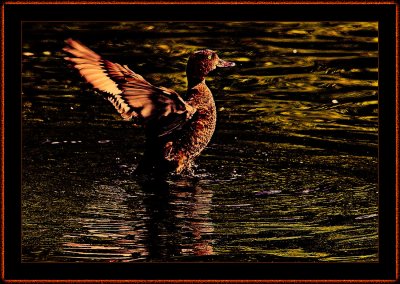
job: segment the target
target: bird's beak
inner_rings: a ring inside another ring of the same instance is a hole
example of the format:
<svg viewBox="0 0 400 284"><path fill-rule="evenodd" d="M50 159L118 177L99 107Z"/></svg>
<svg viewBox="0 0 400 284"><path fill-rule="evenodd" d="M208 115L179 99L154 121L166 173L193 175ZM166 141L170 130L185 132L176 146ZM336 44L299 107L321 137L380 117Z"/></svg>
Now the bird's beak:
<svg viewBox="0 0 400 284"><path fill-rule="evenodd" d="M230 62L219 59L217 65L217 67L231 67L235 66L235 63L234 62Z"/></svg>

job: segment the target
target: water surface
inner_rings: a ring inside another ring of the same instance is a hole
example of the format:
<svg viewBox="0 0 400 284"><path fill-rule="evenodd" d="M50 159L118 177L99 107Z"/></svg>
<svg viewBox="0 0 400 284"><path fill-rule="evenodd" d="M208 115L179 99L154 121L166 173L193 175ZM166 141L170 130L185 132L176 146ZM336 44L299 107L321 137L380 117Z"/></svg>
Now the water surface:
<svg viewBox="0 0 400 284"><path fill-rule="evenodd" d="M378 24L374 22L194 22L119 22L57 23L25 23L23 27L23 74L22 241L22 256L24 262L239 261L357 262L378 260ZM122 120L110 104L92 90L63 60L63 41L71 36L83 42L107 59L125 64L155 85L171 88L182 94L186 91L185 65L189 53L204 48L216 50L221 58L236 62L237 67L216 71L206 80L215 97L218 113L217 129L210 144L197 161L196 174L191 177L171 177L163 181L146 181L136 176L134 171L143 153L144 132Z"/></svg>

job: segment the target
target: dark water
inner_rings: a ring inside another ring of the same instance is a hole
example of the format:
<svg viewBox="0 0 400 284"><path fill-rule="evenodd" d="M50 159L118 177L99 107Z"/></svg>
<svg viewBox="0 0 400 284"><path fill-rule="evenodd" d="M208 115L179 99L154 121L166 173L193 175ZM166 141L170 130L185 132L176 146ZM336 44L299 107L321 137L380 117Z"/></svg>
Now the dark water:
<svg viewBox="0 0 400 284"><path fill-rule="evenodd" d="M131 23L59 23L25 23L23 27L23 104L22 251L23 261L88 262L175 261L305 261L340 262L378 261L378 172L378 23L315 23L276 22L242 23L231 22L209 23L167 23L161 22ZM172 88L181 94L186 90L185 64L189 53L202 48L217 50L221 58L238 63L235 68L215 72L207 81L214 94L218 110L217 130L209 146L197 161L196 175L192 177L172 177L166 181L146 182L135 176L134 171L143 152L144 133L121 119L110 104L90 89L75 71L68 68L63 59L63 40L71 36L80 40L108 59L125 64L154 84Z"/></svg>

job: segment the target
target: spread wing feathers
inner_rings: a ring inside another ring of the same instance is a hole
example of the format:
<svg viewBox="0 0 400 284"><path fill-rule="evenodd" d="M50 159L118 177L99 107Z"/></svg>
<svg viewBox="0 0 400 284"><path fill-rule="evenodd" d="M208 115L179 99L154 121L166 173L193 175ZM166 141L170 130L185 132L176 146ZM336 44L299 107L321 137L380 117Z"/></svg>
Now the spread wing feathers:
<svg viewBox="0 0 400 284"><path fill-rule="evenodd" d="M149 83L141 76L130 70L128 66L102 59L101 56L79 42L72 39L66 40L67 46L63 50L73 56L65 57L66 60L72 62L74 66L86 80L89 83L96 89L106 94L108 99L125 120L129 120L134 118L146 126L149 125L158 129L160 136L165 135L182 126L195 113L196 109L185 103L181 97L175 91L162 87L156 87Z"/></svg>

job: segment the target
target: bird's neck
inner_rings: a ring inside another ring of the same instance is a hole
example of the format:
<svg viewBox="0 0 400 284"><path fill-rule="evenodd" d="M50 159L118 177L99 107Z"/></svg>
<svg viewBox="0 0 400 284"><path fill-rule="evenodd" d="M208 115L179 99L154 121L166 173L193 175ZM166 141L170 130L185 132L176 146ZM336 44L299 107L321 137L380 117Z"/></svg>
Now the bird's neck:
<svg viewBox="0 0 400 284"><path fill-rule="evenodd" d="M199 84L205 84L205 77L189 77L187 78L188 80L188 90L194 87Z"/></svg>

